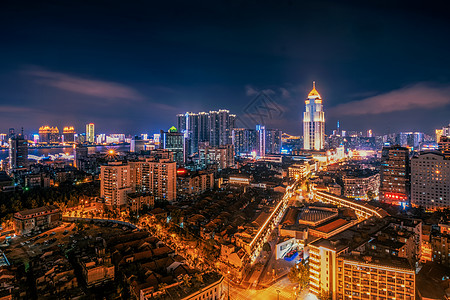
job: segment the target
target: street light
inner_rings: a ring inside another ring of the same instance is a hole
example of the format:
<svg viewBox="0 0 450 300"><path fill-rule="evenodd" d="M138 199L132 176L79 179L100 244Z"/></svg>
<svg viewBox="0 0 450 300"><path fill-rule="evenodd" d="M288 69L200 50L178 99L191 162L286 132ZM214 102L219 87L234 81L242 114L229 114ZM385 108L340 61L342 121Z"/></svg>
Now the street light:
<svg viewBox="0 0 450 300"><path fill-rule="evenodd" d="M230 272L231 271L227 271L228 277L228 300L230 300L230 274L229 276Z"/></svg>
<svg viewBox="0 0 450 300"><path fill-rule="evenodd" d="M276 290L277 294L277 299L279 300L279 296L281 291L280 290Z"/></svg>

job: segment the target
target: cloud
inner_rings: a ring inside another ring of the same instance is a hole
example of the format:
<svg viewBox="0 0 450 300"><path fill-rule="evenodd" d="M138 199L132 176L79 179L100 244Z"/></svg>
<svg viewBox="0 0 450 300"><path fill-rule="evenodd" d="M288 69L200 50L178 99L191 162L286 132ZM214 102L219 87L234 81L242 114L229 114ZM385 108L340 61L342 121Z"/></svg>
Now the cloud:
<svg viewBox="0 0 450 300"><path fill-rule="evenodd" d="M357 101L353 101L342 104L330 109L330 113L337 115L372 115L417 109L434 109L445 106L450 104L450 87L435 87L425 83L419 83L414 85Z"/></svg>
<svg viewBox="0 0 450 300"><path fill-rule="evenodd" d="M274 95L277 93L272 89L265 89L259 90L255 88L250 85L246 85L245 87L246 95L249 96L253 96L257 95L261 93L264 93L268 95Z"/></svg>
<svg viewBox="0 0 450 300"><path fill-rule="evenodd" d="M249 96L257 95L259 92L251 86L250 85L246 85L245 87L246 95Z"/></svg>
<svg viewBox="0 0 450 300"><path fill-rule="evenodd" d="M134 89L118 83L106 81L82 78L62 73L49 71L41 69L26 70L25 73L34 77L37 83L62 90L89 96L106 99L118 99L135 100L139 101L145 99L142 95Z"/></svg>
<svg viewBox="0 0 450 300"><path fill-rule="evenodd" d="M281 94L283 98L290 98L291 95L289 91L285 88L280 88Z"/></svg>
<svg viewBox="0 0 450 300"><path fill-rule="evenodd" d="M36 111L36 110L31 108L25 107L16 106L4 105L0 105L0 112L9 114L12 113L35 113Z"/></svg>

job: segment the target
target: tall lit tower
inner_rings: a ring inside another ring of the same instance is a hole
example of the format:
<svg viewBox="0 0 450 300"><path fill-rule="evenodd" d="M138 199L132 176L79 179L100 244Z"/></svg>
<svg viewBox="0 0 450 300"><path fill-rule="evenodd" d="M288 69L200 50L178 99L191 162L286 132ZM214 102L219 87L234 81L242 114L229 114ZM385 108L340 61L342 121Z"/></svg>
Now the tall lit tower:
<svg viewBox="0 0 450 300"><path fill-rule="evenodd" d="M313 81L313 88L305 101L305 111L303 114L303 119L304 149L309 150L322 150L324 147L325 121L325 118L323 108L322 99L315 87L315 81Z"/></svg>
<svg viewBox="0 0 450 300"><path fill-rule="evenodd" d="M94 143L95 141L95 128L94 123L88 123L90 124L86 124L86 141L90 143Z"/></svg>

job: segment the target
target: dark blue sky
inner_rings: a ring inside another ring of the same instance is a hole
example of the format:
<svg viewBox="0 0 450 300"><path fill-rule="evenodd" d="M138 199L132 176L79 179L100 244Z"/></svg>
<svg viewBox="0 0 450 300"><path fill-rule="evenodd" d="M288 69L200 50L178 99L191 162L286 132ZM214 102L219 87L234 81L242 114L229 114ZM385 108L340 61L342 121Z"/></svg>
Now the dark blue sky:
<svg viewBox="0 0 450 300"><path fill-rule="evenodd" d="M410 130L432 133L433 129L450 123L450 20L445 2L427 1L307 1L80 1L33 1L7 0L0 3L0 132L6 132L9 127L25 127L26 132L36 132L39 126L46 124L55 126L74 125L78 132L83 132L85 122L94 122L100 132L153 133L176 123L175 113L227 108L241 117L260 90L265 91L280 110L275 116L265 118L267 127L276 127L292 134L301 134L301 114L304 108L304 101L314 79L324 100L328 133L335 129L337 120L341 120L341 128L349 130L364 130L372 128L377 134Z"/></svg>

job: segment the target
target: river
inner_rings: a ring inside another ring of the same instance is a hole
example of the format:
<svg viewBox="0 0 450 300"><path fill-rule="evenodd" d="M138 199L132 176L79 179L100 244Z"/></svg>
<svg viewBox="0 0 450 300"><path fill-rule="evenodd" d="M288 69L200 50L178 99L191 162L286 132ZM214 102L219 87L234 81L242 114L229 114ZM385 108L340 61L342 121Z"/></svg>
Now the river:
<svg viewBox="0 0 450 300"><path fill-rule="evenodd" d="M73 148L69 146L70 147L58 148L41 148L29 149L28 153L29 155L42 156L42 155L46 156L53 155L61 153L69 153L69 155L73 155ZM130 145L118 145L116 146L92 146L88 147L88 153L92 154L96 152L106 152L111 149L113 149L118 152L122 152L129 151ZM0 149L0 161L8 157L8 149Z"/></svg>

